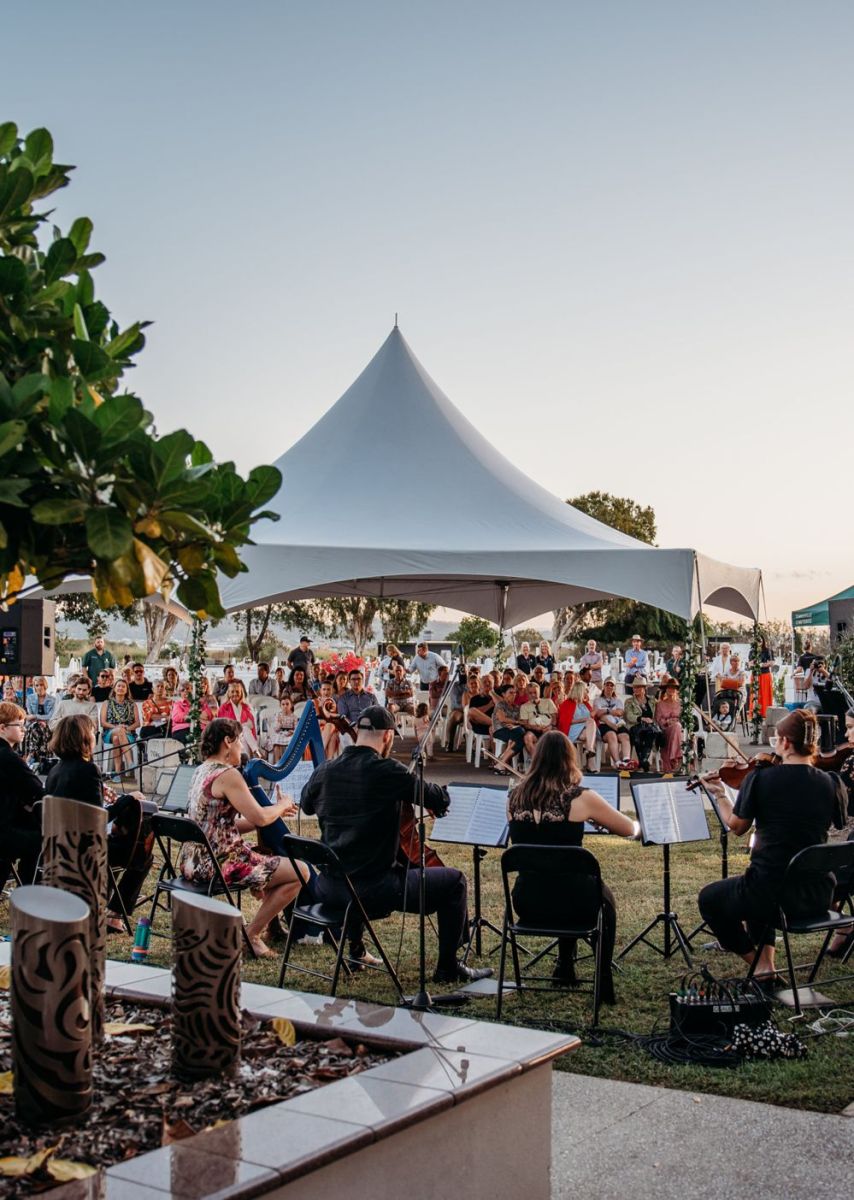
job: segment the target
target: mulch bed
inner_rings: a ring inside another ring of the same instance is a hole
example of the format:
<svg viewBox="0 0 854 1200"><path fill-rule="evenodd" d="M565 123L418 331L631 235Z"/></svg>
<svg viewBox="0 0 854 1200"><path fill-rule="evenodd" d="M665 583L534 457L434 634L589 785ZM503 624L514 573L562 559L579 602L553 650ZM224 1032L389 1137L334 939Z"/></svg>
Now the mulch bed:
<svg viewBox="0 0 854 1200"><path fill-rule="evenodd" d="M171 1018L168 1010L115 1001L107 1006L107 1022L154 1026L153 1031L109 1035L94 1060L92 1109L74 1127L37 1130L15 1120L13 1095L0 1093L0 1197L30 1195L58 1185L62 1180L75 1177L73 1163L92 1168L106 1167L245 1114L362 1071L396 1056L337 1038L325 1041L306 1039L286 1046L287 1022L279 1034L271 1022L260 1022L245 1013L241 1062L226 1075L189 1084L176 1079L171 1074ZM8 992L0 992L0 1073L11 1071L11 1024ZM39 1164L40 1151L50 1150L50 1156ZM8 1164L8 1158L32 1160L36 1161ZM1 1172L11 1169L22 1173L11 1177Z"/></svg>

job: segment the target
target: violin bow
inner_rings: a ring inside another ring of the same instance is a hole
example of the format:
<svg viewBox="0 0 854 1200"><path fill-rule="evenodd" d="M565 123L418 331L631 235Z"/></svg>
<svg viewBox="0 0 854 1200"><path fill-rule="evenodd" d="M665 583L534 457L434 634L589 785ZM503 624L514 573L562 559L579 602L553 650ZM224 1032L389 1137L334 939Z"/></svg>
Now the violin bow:
<svg viewBox="0 0 854 1200"><path fill-rule="evenodd" d="M725 731L720 727L710 714L704 712L697 704L692 706L695 713L701 720L701 727L703 722L709 725L712 730L716 732L723 738L725 742L746 764L750 764L750 759L742 750L736 741Z"/></svg>
<svg viewBox="0 0 854 1200"><path fill-rule="evenodd" d="M500 761L499 757L495 755L483 748L481 754L520 780L524 779L525 775L510 764L506 764Z"/></svg>

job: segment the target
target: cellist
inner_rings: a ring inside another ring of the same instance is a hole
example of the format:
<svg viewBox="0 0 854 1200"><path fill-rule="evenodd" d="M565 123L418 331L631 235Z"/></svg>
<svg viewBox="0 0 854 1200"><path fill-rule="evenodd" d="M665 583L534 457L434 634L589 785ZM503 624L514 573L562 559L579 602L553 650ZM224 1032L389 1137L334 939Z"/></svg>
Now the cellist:
<svg viewBox="0 0 854 1200"><path fill-rule="evenodd" d="M812 711L801 709L791 713L776 725L776 753L781 763L751 771L742 784L734 806L728 799L721 784L712 780L722 817L734 835L743 836L755 822L756 832L746 873L708 884L698 895L699 910L724 950L740 955L747 963L752 963L758 945L762 946L755 977L775 977L775 919L781 902L789 914L807 917L828 910L833 894L833 876L819 876L801 882L796 893L782 895L783 877L791 857L806 847L827 841L829 826L844 827L847 799L842 781L834 773L817 770L813 764L819 741L818 721Z"/></svg>

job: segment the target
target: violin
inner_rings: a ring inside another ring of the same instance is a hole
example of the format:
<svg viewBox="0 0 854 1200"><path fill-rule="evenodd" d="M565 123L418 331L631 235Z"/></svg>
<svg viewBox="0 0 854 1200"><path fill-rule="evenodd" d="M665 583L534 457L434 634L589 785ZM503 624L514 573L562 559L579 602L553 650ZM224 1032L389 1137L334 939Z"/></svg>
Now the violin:
<svg viewBox="0 0 854 1200"><path fill-rule="evenodd" d="M412 801L401 802L398 854L397 858L400 865L420 867L420 847L415 809ZM443 867L445 864L436 851L425 843L425 868ZM449 801L432 808L428 806L427 810L433 818L444 816L449 806Z"/></svg>
<svg viewBox="0 0 854 1200"><path fill-rule="evenodd" d="M854 754L854 744L846 743L836 746L834 750L817 755L813 764L816 768L827 771L837 771L843 766L850 755Z"/></svg>

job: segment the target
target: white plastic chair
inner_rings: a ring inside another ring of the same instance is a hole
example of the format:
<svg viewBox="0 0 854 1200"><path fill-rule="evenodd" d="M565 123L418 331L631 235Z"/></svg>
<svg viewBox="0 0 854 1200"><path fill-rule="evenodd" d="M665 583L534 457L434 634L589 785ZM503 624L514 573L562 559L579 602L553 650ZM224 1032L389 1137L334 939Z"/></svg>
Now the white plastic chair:
<svg viewBox="0 0 854 1200"><path fill-rule="evenodd" d="M463 709L463 726L466 742L466 762L471 763L474 756L474 767L479 769L483 748L493 741L490 733L482 733L475 730L470 724L468 705Z"/></svg>

